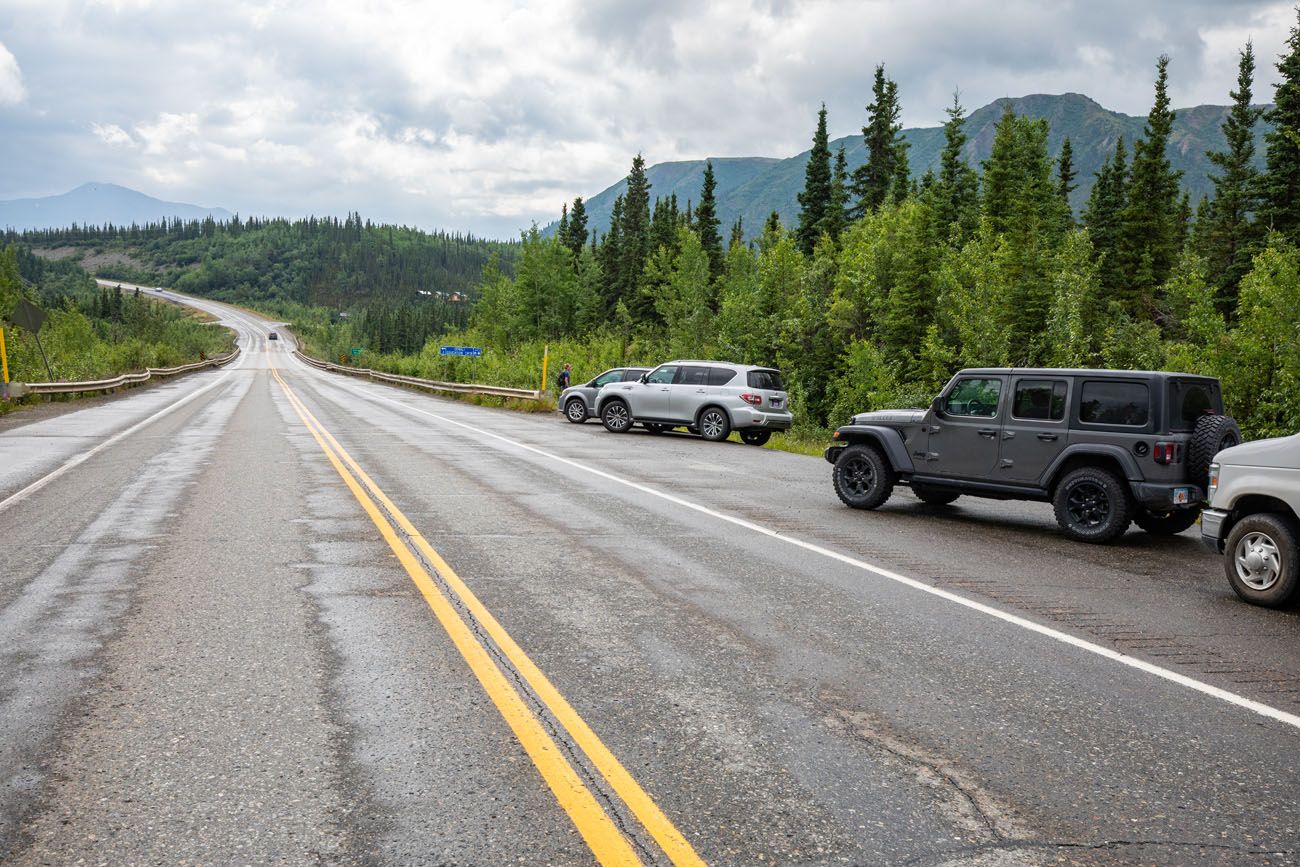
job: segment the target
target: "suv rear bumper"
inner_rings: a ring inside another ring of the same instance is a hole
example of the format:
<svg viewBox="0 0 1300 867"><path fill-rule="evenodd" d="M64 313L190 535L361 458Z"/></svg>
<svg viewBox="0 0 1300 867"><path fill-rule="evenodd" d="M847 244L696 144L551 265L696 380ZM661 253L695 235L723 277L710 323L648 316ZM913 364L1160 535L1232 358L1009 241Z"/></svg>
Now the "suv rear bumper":
<svg viewBox="0 0 1300 867"><path fill-rule="evenodd" d="M793 415L788 412L766 412L746 407L732 409L730 414L732 427L736 429L742 429L757 428L778 431L790 430L793 422Z"/></svg>
<svg viewBox="0 0 1300 867"><path fill-rule="evenodd" d="M1222 553L1223 543L1222 529L1230 513L1221 510L1206 508L1201 515L1201 539L1204 545L1216 553Z"/></svg>
<svg viewBox="0 0 1300 867"><path fill-rule="evenodd" d="M1204 500L1204 490L1198 486L1186 484L1131 482L1131 489L1135 500L1152 511L1164 512L1173 509L1197 508ZM1183 502L1179 502L1180 497L1184 498Z"/></svg>

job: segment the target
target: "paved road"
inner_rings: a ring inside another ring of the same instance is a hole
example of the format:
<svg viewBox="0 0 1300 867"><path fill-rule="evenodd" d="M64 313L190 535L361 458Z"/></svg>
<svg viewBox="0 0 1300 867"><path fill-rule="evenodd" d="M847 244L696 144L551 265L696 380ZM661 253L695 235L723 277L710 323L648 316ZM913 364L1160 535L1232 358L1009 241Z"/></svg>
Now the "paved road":
<svg viewBox="0 0 1300 867"><path fill-rule="evenodd" d="M1300 617L1239 604L1191 533L1165 540L1134 533L1101 549L1062 540L1046 506L966 500L935 510L900 492L878 513L841 508L822 460L675 435L608 435L598 426L471 406L307 368L252 315L203 302L238 330L246 353L235 365L0 431L0 854L7 863L782 864L1294 863L1300 860ZM151 421L33 490L33 483L146 418Z"/></svg>

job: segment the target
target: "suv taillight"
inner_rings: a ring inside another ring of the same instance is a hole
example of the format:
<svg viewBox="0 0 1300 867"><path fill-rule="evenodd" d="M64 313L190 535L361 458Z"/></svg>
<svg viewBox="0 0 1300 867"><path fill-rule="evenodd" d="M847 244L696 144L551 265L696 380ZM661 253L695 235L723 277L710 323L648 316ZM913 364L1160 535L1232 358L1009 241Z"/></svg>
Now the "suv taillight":
<svg viewBox="0 0 1300 867"><path fill-rule="evenodd" d="M763 399L761 395L749 393L741 393L740 398L751 405L758 406L762 404Z"/></svg>
<svg viewBox="0 0 1300 867"><path fill-rule="evenodd" d="M1179 456L1180 444L1177 442L1158 442L1154 445L1152 453L1154 461L1160 464L1171 464L1176 462Z"/></svg>

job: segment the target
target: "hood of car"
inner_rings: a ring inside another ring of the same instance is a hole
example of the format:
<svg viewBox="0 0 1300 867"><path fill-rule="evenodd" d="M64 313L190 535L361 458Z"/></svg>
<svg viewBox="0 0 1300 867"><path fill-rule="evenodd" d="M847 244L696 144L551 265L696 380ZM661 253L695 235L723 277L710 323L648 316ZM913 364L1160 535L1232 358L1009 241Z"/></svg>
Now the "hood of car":
<svg viewBox="0 0 1300 867"><path fill-rule="evenodd" d="M857 425L874 425L895 427L921 423L927 411L923 409L900 409L898 410L884 410L861 413L853 416L853 423Z"/></svg>
<svg viewBox="0 0 1300 867"><path fill-rule="evenodd" d="M1260 440L1241 444L1222 451L1214 459L1222 465L1250 466L1283 469L1300 469L1300 433L1290 436Z"/></svg>

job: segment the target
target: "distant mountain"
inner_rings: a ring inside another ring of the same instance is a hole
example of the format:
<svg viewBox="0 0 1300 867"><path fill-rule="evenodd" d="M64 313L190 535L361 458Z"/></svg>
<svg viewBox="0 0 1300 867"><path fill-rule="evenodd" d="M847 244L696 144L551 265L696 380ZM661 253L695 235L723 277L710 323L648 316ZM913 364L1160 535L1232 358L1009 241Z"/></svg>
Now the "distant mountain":
<svg viewBox="0 0 1300 867"><path fill-rule="evenodd" d="M999 100L969 113L964 127L969 140L963 152L968 163L977 168L990 154L995 126L1007 103L1019 115L1049 120L1049 150L1055 158L1065 137L1071 140L1078 187L1070 198L1077 214L1083 209L1100 166L1113 154L1116 140L1123 135L1131 159L1133 142L1142 136L1146 119L1109 111L1085 95L1070 93L1059 95L1038 94ZM775 209L787 227L797 226L799 209L797 197L803 189L809 150L784 160L761 157L713 159L717 188L719 218L724 235L738 216L743 217L747 235L754 236ZM1221 127L1230 107L1209 105L1178 110L1168 153L1175 169L1183 170L1182 186L1190 193L1193 205L1212 190L1206 151L1225 148ZM699 198L705 160L655 164L647 168L651 199L676 194L681 207ZM911 172L918 178L931 168L937 170L944 142L942 127L904 129ZM585 201L590 226L603 234L608 229L613 200L626 190L624 179ZM831 141L832 154L843 144L850 171L866 161L865 145L860 133ZM1261 121L1256 128L1258 167L1264 167L1264 133L1272 127Z"/></svg>
<svg viewBox="0 0 1300 867"><path fill-rule="evenodd" d="M9 228L16 230L58 228L73 225L102 225L108 223L120 226L156 222L164 218L201 219L211 216L215 219L227 219L233 215L223 208L205 208L189 204L166 202L118 185L105 183L87 183L67 193L46 197L0 201L0 229Z"/></svg>

